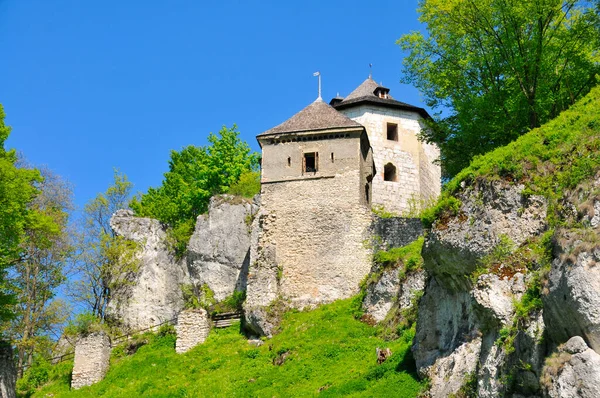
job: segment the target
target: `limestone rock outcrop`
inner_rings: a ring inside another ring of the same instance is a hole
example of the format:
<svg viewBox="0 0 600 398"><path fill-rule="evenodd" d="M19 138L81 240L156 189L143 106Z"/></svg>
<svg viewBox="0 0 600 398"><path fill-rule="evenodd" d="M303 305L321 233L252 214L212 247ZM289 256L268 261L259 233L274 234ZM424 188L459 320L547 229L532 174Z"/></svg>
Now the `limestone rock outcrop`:
<svg viewBox="0 0 600 398"><path fill-rule="evenodd" d="M552 398L594 398L600 396L600 355L590 348L580 336L574 336L558 349L557 353L548 359L544 368L542 380L543 380L544 396Z"/></svg>
<svg viewBox="0 0 600 398"><path fill-rule="evenodd" d="M600 354L600 265L600 247L596 228L589 228L583 231L561 231L556 237L556 257L552 264L547 287L547 293L543 297L545 311L544 315L546 323L554 325L548 331L550 337L557 344L563 343L573 336L581 336L593 350Z"/></svg>
<svg viewBox="0 0 600 398"><path fill-rule="evenodd" d="M257 199L253 201L229 195L222 195L211 198L208 213L198 216L194 233L189 242L187 256L187 263L192 283L198 286L207 285L214 293L215 301L220 301L231 295L236 290L246 290L248 268L250 263L250 235L251 225L254 215L258 210Z"/></svg>
<svg viewBox="0 0 600 398"><path fill-rule="evenodd" d="M362 307L366 314L372 317L376 322L380 322L384 320L394 305L397 305L397 310L401 312L409 308L413 303L413 298L424 289L426 277L424 270L413 271L401 279L397 268L389 268L382 271L380 278L377 282L367 285L366 294Z"/></svg>
<svg viewBox="0 0 600 398"><path fill-rule="evenodd" d="M523 272L498 272L501 267L478 274L476 280L472 280L472 275L484 258L491 253L503 240L512 242L516 247L545 231L547 204L542 197L523 195L523 186L499 181L487 182L479 181L461 191L457 196L462 204L456 213L441 217L427 235L423 250L424 266L430 276L419 304L416 336L413 345L413 352L419 374L431 378L431 397L445 397L457 393L468 383L474 385L479 397L500 397L510 389L520 393L535 394L540 391L538 382L544 351L542 336L544 329L541 312L535 315L513 337L513 351L507 352L499 343L501 329L511 327L515 311L514 304L525 294L528 275ZM516 371L519 363L529 364L524 371ZM506 378L513 380L512 385L505 383Z"/></svg>
<svg viewBox="0 0 600 398"><path fill-rule="evenodd" d="M112 296L107 311L108 316L118 321L121 326L130 330L139 330L151 327L162 322L174 319L184 306L181 284L187 283L189 278L185 261L178 260L170 249L167 242L165 230L159 221L148 218L135 217L131 210L119 210L111 218L111 227L117 235L138 243L140 248L137 254L139 261L139 267L137 272L129 277L129 282L112 292Z"/></svg>
<svg viewBox="0 0 600 398"><path fill-rule="evenodd" d="M523 195L524 186L495 181L476 181L473 186L465 187L458 196L461 205L457 215L437 223L430 231L423 250L426 265L433 274L446 278L454 279L460 285L460 275L467 275L474 271L480 259L491 252L503 238L508 239L517 247L530 237L538 235L546 229L546 220L547 204L544 197L536 195ZM446 283L453 283L450 279Z"/></svg>

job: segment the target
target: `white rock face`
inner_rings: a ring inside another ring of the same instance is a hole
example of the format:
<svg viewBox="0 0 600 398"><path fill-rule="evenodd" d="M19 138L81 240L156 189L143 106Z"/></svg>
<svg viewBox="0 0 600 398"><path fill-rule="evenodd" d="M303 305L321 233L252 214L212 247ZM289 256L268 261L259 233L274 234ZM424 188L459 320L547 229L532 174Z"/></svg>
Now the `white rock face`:
<svg viewBox="0 0 600 398"><path fill-rule="evenodd" d="M249 269L247 289L247 297L244 307L246 326L259 335L271 337L279 321L270 316L266 309L268 305L277 299L279 292L279 272L277 264L276 253L275 247L267 244L259 245L260 238L264 233L268 233L269 227L275 216L266 214L260 209L252 224L251 238L250 259L251 265Z"/></svg>
<svg viewBox="0 0 600 398"><path fill-rule="evenodd" d="M480 182L459 192L458 197L462 203L457 215L442 218L426 236L423 252L425 268L431 275L419 304L416 336L413 345L413 352L419 373L431 379L431 397L444 397L457 393L466 381L475 377L477 393L480 397L501 397L510 389L530 395L540 392L538 380L544 353L542 336L544 329L541 314L533 314L533 319L514 338L514 351L508 355L497 343L501 327L511 326L515 314L514 303L520 299L526 290L525 275L519 272L509 276L491 273L480 275L473 285L469 277L484 256L492 252L504 236L511 240L516 247L545 231L547 205L543 198L534 196L524 197L521 193L525 187L498 181ZM508 386L505 380L509 375L514 385Z"/></svg>
<svg viewBox="0 0 600 398"><path fill-rule="evenodd" d="M548 294L543 296L546 323L554 326L547 331L553 341L560 344L566 341L573 336L581 336L586 340L591 348L600 354L600 264L600 248L595 244L590 244L569 236L569 232L564 231L558 235L559 248L559 256L553 261L548 284ZM598 237L595 229L587 231L594 236Z"/></svg>
<svg viewBox="0 0 600 398"><path fill-rule="evenodd" d="M378 282L372 284L367 287L367 293L363 302L363 309L365 313L373 317L375 321L380 322L384 320L396 302L400 311L410 307L412 303L413 297L424 289L426 276L423 270L410 273L402 280L399 279L399 270L396 268L390 268L383 271L382 275Z"/></svg>
<svg viewBox="0 0 600 398"><path fill-rule="evenodd" d="M593 398L600 397L600 355L588 347L584 340L579 335L571 338L568 342L558 349L557 357L550 359L544 369L544 396L554 398Z"/></svg>
<svg viewBox="0 0 600 398"><path fill-rule="evenodd" d="M457 216L437 223L427 236L423 251L426 265L437 275L443 274L451 279L457 275L467 275L475 270L478 260L491 252L503 236L507 237L517 246L521 245L527 238L538 235L546 229L547 202L543 197L534 195L526 197L522 195L524 185L511 185L505 182L496 181L492 182L479 182L473 187L469 187L457 195L462 204Z"/></svg>
<svg viewBox="0 0 600 398"><path fill-rule="evenodd" d="M246 290L248 268L250 263L250 232L252 219L258 208L256 203L228 195L222 195L211 198L208 213L198 217L194 233L191 238L188 247L187 262L192 282L198 286L205 284L214 292L216 301L220 301L231 295L236 290Z"/></svg>
<svg viewBox="0 0 600 398"><path fill-rule="evenodd" d="M378 282L372 284L367 287L367 293L363 302L363 309L365 313L371 316L378 322L382 322L392 307L394 300L398 297L400 290L400 282L398 274L398 269L394 268L391 268L384 270Z"/></svg>
<svg viewBox="0 0 600 398"><path fill-rule="evenodd" d="M71 389L77 389L94 384L102 380L108 371L111 351L111 346L109 337L104 332L98 332L79 339L76 344L75 348L74 365L72 374Z"/></svg>
<svg viewBox="0 0 600 398"><path fill-rule="evenodd" d="M166 240L166 235L162 225L155 219L135 217L131 210L118 210L111 219L111 226L116 234L139 243L141 248L138 254L140 262L138 271L130 283L113 292L107 311L108 316L118 320L125 329L134 330L141 330L175 318L184 305L181 287L189 279L185 261L178 261L168 247Z"/></svg>

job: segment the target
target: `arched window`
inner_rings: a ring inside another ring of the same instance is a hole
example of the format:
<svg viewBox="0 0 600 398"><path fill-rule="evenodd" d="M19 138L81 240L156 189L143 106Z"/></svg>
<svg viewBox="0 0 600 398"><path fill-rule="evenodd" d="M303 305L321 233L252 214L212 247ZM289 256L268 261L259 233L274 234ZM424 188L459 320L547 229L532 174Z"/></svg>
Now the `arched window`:
<svg viewBox="0 0 600 398"><path fill-rule="evenodd" d="M396 167L391 163L387 163L384 167L384 180L387 181L391 181L396 182L397 180L397 174Z"/></svg>

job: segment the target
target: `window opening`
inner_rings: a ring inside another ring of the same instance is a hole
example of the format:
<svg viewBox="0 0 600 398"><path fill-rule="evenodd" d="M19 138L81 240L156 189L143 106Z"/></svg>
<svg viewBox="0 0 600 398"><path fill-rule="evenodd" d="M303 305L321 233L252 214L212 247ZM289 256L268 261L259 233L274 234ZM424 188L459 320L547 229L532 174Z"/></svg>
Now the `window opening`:
<svg viewBox="0 0 600 398"><path fill-rule="evenodd" d="M334 163L334 154L335 153L331 152L331 162Z"/></svg>
<svg viewBox="0 0 600 398"><path fill-rule="evenodd" d="M288 157L287 162L289 168L291 165L291 157Z"/></svg>
<svg viewBox="0 0 600 398"><path fill-rule="evenodd" d="M387 139L390 140L394 141L398 141L398 125L393 123L387 123Z"/></svg>
<svg viewBox="0 0 600 398"><path fill-rule="evenodd" d="M318 153L314 152L310 153L304 153L304 172L316 172L318 169Z"/></svg>
<svg viewBox="0 0 600 398"><path fill-rule="evenodd" d="M393 181L393 182L397 181L397 174L396 167L391 163L389 163L384 166L384 181Z"/></svg>

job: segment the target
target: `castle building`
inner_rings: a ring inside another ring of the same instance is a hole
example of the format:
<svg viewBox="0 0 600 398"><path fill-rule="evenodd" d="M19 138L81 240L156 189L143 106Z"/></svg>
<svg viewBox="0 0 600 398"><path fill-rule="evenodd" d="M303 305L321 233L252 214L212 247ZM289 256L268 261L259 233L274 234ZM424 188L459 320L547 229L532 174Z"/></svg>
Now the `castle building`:
<svg viewBox="0 0 600 398"><path fill-rule="evenodd" d="M329 102L336 110L365 127L372 147L375 166L377 172L373 179L373 192L372 203L400 215L411 210L418 210L422 204L427 204L439 196L441 188L441 167L433 162L439 157L439 149L434 145L423 142L418 139L419 134L424 127L423 121L430 117L424 109L395 100L389 93L389 89L382 86L369 77L345 98L336 97Z"/></svg>
<svg viewBox="0 0 600 398"><path fill-rule="evenodd" d="M333 99L329 105L318 99L285 122L257 136L262 152L261 198L262 228L258 243L261 253L255 255L248 279L248 302L254 305L265 305L277 297L282 297L298 308L351 296L357 292L360 282L371 268L371 253L366 242L370 240L372 217L371 206L376 204L398 213L408 210L411 205L436 197L440 190L440 168L432 163L438 156L437 148L419 141L417 136L427 115L425 110L392 99L388 89L376 84L370 77L347 97ZM255 283L261 278L269 283Z"/></svg>

